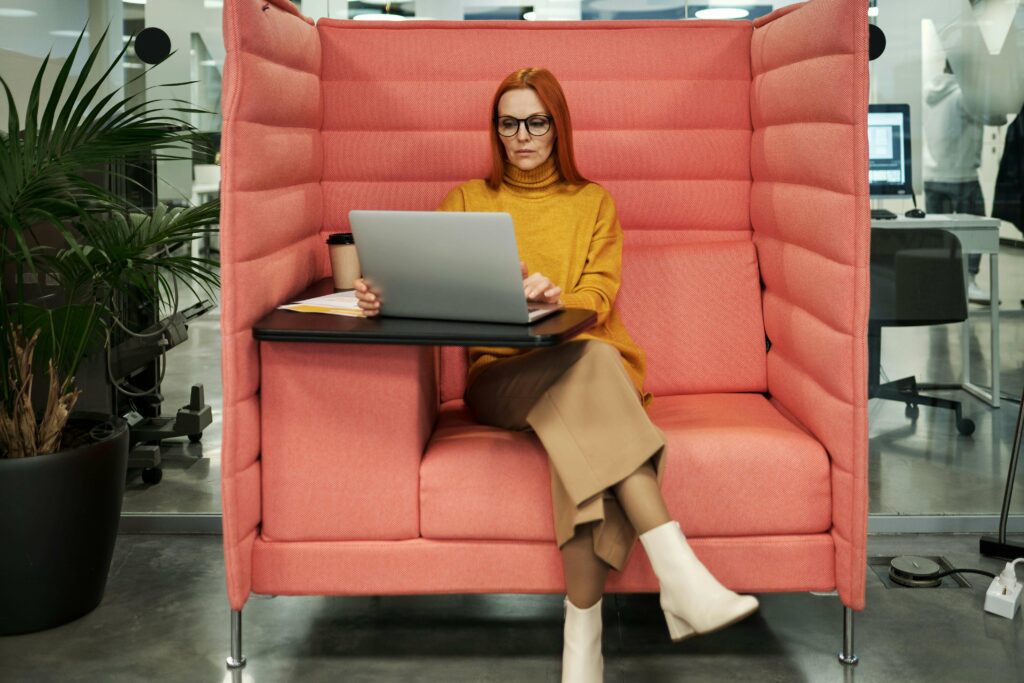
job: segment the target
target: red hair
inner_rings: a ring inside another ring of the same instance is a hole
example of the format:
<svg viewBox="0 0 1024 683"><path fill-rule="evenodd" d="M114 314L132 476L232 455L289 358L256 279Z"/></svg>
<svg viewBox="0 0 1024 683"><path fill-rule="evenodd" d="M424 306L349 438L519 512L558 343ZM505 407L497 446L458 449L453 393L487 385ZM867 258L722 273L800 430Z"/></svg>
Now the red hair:
<svg viewBox="0 0 1024 683"><path fill-rule="evenodd" d="M555 164L563 179L570 184L585 184L590 182L580 174L576 166L573 149L571 120L567 102L560 84L551 72L544 68L533 67L520 69L512 73L501 82L493 98L491 109L491 121L489 125L492 155L492 170L486 181L488 187L496 191L501 185L507 159L504 146L500 139L493 121L497 117L499 99L509 90L530 88L535 91L538 97L553 119L553 126L556 137L555 145L552 153L555 159Z"/></svg>

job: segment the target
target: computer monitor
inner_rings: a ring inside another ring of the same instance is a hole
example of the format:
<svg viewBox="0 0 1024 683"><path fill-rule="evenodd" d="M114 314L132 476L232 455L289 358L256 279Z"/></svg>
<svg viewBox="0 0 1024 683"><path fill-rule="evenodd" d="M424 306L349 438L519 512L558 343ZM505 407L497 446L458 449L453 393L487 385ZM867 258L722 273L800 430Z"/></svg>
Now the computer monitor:
<svg viewBox="0 0 1024 683"><path fill-rule="evenodd" d="M908 104L869 104L868 120L869 172L870 195L909 195L913 194L912 183L910 130L910 110Z"/></svg>

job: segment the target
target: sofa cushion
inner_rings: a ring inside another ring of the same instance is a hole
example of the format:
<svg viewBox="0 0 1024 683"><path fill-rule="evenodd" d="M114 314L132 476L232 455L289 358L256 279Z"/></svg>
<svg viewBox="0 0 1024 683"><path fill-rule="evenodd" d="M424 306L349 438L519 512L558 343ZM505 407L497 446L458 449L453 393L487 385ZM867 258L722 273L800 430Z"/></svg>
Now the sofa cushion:
<svg viewBox="0 0 1024 683"><path fill-rule="evenodd" d="M615 303L625 326L634 340L647 355L647 371L644 389L658 396L728 392L760 392L766 390L766 347L761 305L757 256L751 240L672 244L653 246L630 245L623 253L622 281Z"/></svg>
<svg viewBox="0 0 1024 683"><path fill-rule="evenodd" d="M647 357L645 388L656 396L724 392L760 392L766 389L766 354L757 258L754 245L748 240L734 241L640 245L627 243L623 251L622 281L615 305L627 329ZM440 354L440 386L442 402L463 397L467 365L465 347L442 347Z"/></svg>
<svg viewBox="0 0 1024 683"><path fill-rule="evenodd" d="M829 459L820 444L780 414L763 396L754 393L663 396L648 409L651 420L666 434L668 458L662 487L668 508L689 536L708 537L819 533L830 529L831 492ZM476 424L460 399L442 405L435 431L427 447L420 471L421 535L426 538L554 541L549 472L546 454L533 431L517 432Z"/></svg>

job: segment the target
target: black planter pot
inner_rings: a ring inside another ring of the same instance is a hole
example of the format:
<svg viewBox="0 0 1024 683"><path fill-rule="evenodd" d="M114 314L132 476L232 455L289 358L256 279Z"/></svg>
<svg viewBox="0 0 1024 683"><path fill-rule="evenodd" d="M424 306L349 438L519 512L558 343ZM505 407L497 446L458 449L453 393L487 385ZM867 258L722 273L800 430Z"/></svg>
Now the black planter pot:
<svg viewBox="0 0 1024 683"><path fill-rule="evenodd" d="M74 414L71 422L87 426L97 425L95 443L70 450L23 459L0 459L0 635L34 632L66 623L94 610L103 597L118 528L124 490L129 436L125 420L96 414Z"/></svg>

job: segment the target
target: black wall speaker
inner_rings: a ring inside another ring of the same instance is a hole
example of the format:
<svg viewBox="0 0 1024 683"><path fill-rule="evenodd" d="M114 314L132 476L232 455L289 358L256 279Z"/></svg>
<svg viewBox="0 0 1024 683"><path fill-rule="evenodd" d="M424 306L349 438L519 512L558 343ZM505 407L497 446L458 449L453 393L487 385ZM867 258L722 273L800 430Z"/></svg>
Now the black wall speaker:
<svg viewBox="0 0 1024 683"><path fill-rule="evenodd" d="M869 60L875 60L884 52L886 45L886 38L883 30L874 24L869 24Z"/></svg>
<svg viewBox="0 0 1024 683"><path fill-rule="evenodd" d="M166 59L171 50L171 42L169 37L162 29L155 27L144 28L136 37L134 47L135 53L142 62L149 64L156 64Z"/></svg>

